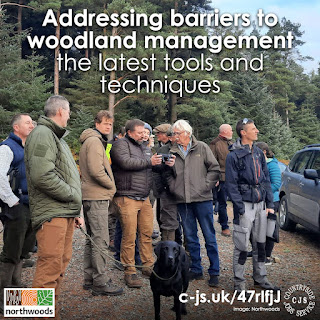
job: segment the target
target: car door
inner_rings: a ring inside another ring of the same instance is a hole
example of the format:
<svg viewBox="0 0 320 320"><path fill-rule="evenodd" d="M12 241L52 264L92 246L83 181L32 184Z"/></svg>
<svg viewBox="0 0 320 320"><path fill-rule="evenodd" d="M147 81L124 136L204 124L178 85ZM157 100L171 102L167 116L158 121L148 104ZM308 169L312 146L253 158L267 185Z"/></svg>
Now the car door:
<svg viewBox="0 0 320 320"><path fill-rule="evenodd" d="M301 188L300 184L303 178L303 172L307 167L310 161L311 156L313 151L310 150L301 152L293 159L293 163L290 163L289 167L290 171L285 177L288 188L287 187L288 205L288 211L293 214L301 218L305 215L304 210L301 203Z"/></svg>
<svg viewBox="0 0 320 320"><path fill-rule="evenodd" d="M299 181L300 195L300 203L301 213L300 217L308 223L318 228L319 224L320 200L320 183L316 184L315 180L303 178ZM318 178L320 175L320 151L315 151L308 166L308 168L316 170L318 173Z"/></svg>

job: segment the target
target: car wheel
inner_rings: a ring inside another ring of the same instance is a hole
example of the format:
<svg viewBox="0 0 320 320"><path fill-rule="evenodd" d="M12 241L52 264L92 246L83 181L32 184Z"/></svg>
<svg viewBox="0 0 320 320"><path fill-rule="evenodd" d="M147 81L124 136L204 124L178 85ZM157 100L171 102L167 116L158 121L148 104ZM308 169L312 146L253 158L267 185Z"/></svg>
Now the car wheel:
<svg viewBox="0 0 320 320"><path fill-rule="evenodd" d="M284 230L294 230L296 225L296 223L290 219L288 211L287 200L286 196L283 196L280 201L279 212L279 220L280 228Z"/></svg>

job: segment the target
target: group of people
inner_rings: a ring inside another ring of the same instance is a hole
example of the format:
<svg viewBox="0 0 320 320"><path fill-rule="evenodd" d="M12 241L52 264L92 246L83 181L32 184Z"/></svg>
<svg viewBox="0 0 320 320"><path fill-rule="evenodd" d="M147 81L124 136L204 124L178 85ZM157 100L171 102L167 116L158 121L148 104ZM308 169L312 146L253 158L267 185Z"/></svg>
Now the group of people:
<svg viewBox="0 0 320 320"><path fill-rule="evenodd" d="M39 118L36 129L28 113L16 115L11 122L13 130L8 137L0 146L0 198L3 202L1 217L4 227L4 243L0 259L0 288L21 285L21 262L34 245L34 234L36 234L38 249L38 258L32 286L40 288L55 288L56 302L59 298L61 282L72 253L73 227L85 226L96 247L86 238L84 253L84 289L91 290L93 295L121 295L124 289L113 284L106 271L106 251L109 245L108 217L111 203L117 210L122 232L120 255L126 286L139 289L143 283L137 274L135 263L135 249L137 238L143 276L150 277L154 261L152 242L153 224L153 211L149 196L152 189L157 201L157 214L162 240L178 241L182 224L185 245L191 260L189 275L190 280L203 279L204 275L201 259L197 224L201 228L209 261L209 286L218 286L220 272L218 247L215 234L213 214L213 194L217 202L222 235L230 236L227 212L227 194L233 204L234 217L233 224L234 256L233 261L235 290L246 290L244 272L250 240L252 245L253 277L255 284L264 289L279 290L267 279L265 266L267 217L274 214L274 200L265 154L254 143L258 138L258 130L252 120L246 118L236 123L237 141L232 143L232 127L228 124L220 125L218 137L209 145L197 140L189 123L182 119L172 124L160 124L153 130L148 124L138 119L128 120L125 126L125 135L108 145L108 138L113 126L113 116L106 110L99 111L94 120L94 128L85 129L80 137L81 147L79 156L80 174L69 148L63 138L70 115L70 104L64 97L56 95L48 99L44 108L44 115ZM14 188L7 176L12 168L17 171ZM155 153L152 152L153 142L152 131L157 137L158 145ZM56 305L56 319L60 315ZM84 219L80 215L82 206Z"/></svg>

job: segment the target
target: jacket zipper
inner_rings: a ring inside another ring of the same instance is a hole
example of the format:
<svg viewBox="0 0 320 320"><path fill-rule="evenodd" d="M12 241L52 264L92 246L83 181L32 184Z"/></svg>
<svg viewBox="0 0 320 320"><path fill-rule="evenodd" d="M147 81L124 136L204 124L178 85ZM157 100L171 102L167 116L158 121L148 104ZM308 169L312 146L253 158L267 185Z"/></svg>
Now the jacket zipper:
<svg viewBox="0 0 320 320"><path fill-rule="evenodd" d="M256 164L253 153L252 151L252 157L255 171L255 175L256 185L258 184L258 176L257 171ZM260 195L259 191L255 188L255 190L258 196L258 203L260 200ZM259 168L259 176L260 174L260 167L258 164Z"/></svg>

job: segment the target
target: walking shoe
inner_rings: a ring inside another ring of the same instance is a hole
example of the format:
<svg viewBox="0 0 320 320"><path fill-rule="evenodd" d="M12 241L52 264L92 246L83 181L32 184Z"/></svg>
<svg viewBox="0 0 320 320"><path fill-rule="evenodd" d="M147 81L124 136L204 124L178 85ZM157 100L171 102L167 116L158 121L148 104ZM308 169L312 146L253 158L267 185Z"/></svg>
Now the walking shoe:
<svg viewBox="0 0 320 320"><path fill-rule="evenodd" d="M126 274L124 279L127 286L131 288L139 288L143 286L142 282L137 276L137 274Z"/></svg>
<svg viewBox="0 0 320 320"><path fill-rule="evenodd" d="M262 289L267 290L271 290L275 292L275 291L279 291L280 289L279 287L275 286L271 283L267 281L264 283L260 283L254 280L254 286L259 287Z"/></svg>
<svg viewBox="0 0 320 320"><path fill-rule="evenodd" d="M273 258L273 262L276 263L280 263L280 258L278 257L271 257Z"/></svg>
<svg viewBox="0 0 320 320"><path fill-rule="evenodd" d="M84 290L88 290L92 289L93 285L92 283L85 283L84 285L83 283L83 288Z"/></svg>
<svg viewBox="0 0 320 320"><path fill-rule="evenodd" d="M121 271L124 271L125 269L123 265L120 261L116 261L115 260L114 267Z"/></svg>
<svg viewBox="0 0 320 320"><path fill-rule="evenodd" d="M190 271L189 272L189 281L196 280L200 280L204 279L203 274L204 273L197 273Z"/></svg>
<svg viewBox="0 0 320 320"><path fill-rule="evenodd" d="M33 267L34 265L34 261L30 259L25 259L23 263L22 268L26 268Z"/></svg>
<svg viewBox="0 0 320 320"><path fill-rule="evenodd" d="M114 296L123 294L123 289L116 286L112 283L111 279L109 279L109 280L105 285L101 286L92 286L92 295L96 296L101 295L103 295Z"/></svg>
<svg viewBox="0 0 320 320"><path fill-rule="evenodd" d="M210 287L218 287L219 283L219 280L218 275L210 275L210 279L209 279L208 283Z"/></svg>
<svg viewBox="0 0 320 320"><path fill-rule="evenodd" d="M229 229L225 229L221 231L221 234L226 237L231 237L231 233Z"/></svg>
<svg viewBox="0 0 320 320"><path fill-rule="evenodd" d="M268 266L268 265L272 265L273 261L273 258L269 257L266 257L265 261L265 265Z"/></svg>
<svg viewBox="0 0 320 320"><path fill-rule="evenodd" d="M247 258L252 258L252 251L248 251L250 252L247 252Z"/></svg>

